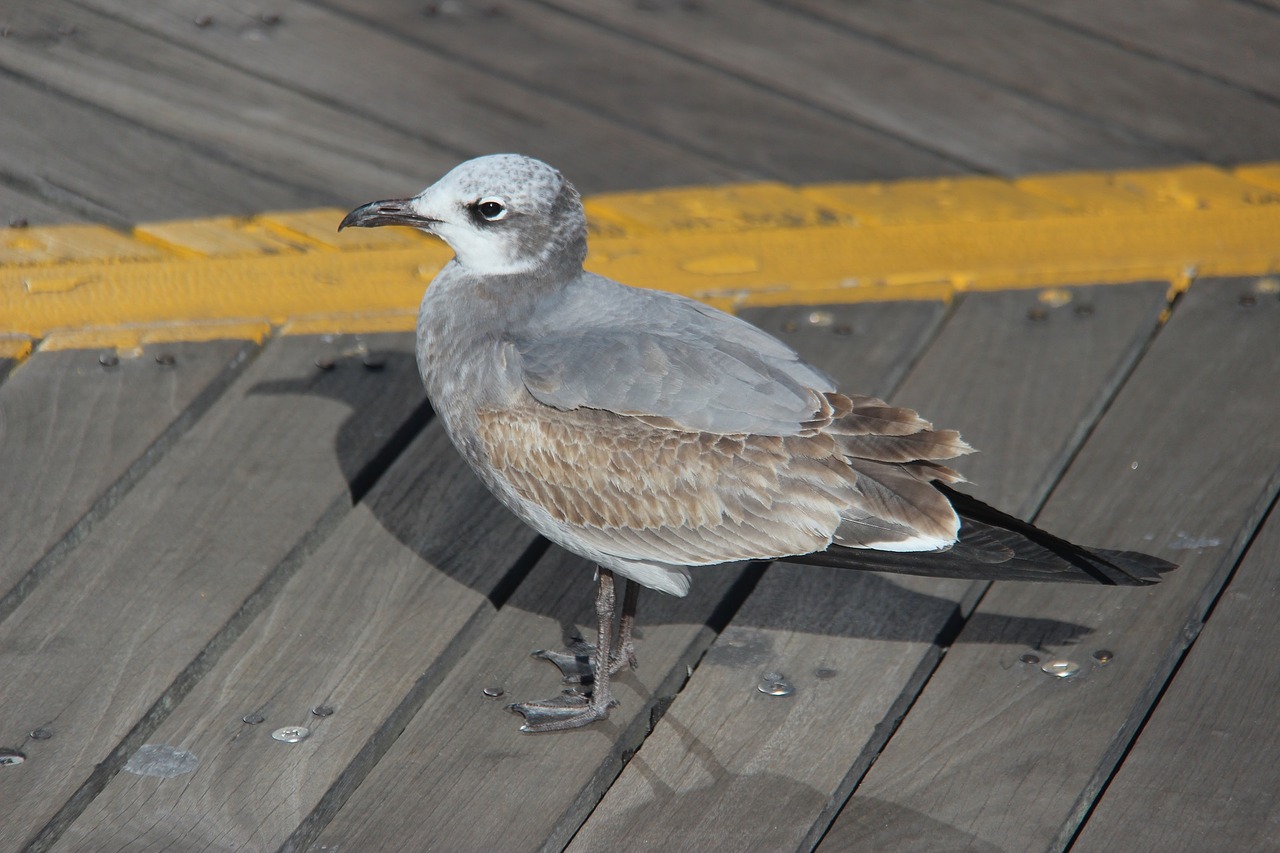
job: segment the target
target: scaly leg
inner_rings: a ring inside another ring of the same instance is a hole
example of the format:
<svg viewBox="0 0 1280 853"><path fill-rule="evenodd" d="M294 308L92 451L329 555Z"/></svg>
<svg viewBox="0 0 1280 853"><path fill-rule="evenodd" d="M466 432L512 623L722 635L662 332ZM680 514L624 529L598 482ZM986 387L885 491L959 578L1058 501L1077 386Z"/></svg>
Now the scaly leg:
<svg viewBox="0 0 1280 853"><path fill-rule="evenodd" d="M577 728L607 717L609 709L616 704L609 689L616 600L613 571L600 568L596 609L599 628L592 664L595 675L589 695L569 691L549 700L513 704L508 707L526 718L521 730L527 732L546 732Z"/></svg>

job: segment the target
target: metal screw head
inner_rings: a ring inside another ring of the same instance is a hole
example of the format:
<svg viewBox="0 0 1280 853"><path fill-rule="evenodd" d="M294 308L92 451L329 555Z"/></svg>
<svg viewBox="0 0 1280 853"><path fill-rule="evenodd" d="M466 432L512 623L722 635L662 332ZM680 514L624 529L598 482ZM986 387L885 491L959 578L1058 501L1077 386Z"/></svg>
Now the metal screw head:
<svg viewBox="0 0 1280 853"><path fill-rule="evenodd" d="M243 722L250 725L258 725L265 721L265 718L261 713L253 713L247 714L242 717Z"/></svg>
<svg viewBox="0 0 1280 853"><path fill-rule="evenodd" d="M110 368L118 366L119 362L119 357L112 353L102 353L98 359L99 363L104 367Z"/></svg>
<svg viewBox="0 0 1280 853"><path fill-rule="evenodd" d="M786 332L795 332L798 328L798 324L793 320L788 320L783 323L781 329Z"/></svg>
<svg viewBox="0 0 1280 853"><path fill-rule="evenodd" d="M1036 664L1040 662L1039 656L1032 653L1026 653L1020 656L1019 660L1024 663L1029 664Z"/></svg>
<svg viewBox="0 0 1280 853"><path fill-rule="evenodd" d="M1057 677L1064 678L1075 675L1080 669L1079 665L1074 662L1063 659L1056 659L1044 663L1041 668L1044 672Z"/></svg>
<svg viewBox="0 0 1280 853"><path fill-rule="evenodd" d="M286 743L297 743L309 737L310 731L307 727L301 726L287 726L273 731L271 737L278 741Z"/></svg>
<svg viewBox="0 0 1280 853"><path fill-rule="evenodd" d="M326 704L322 704L316 706L311 709L311 714L317 717L325 718L331 716L335 713L335 709L331 706Z"/></svg>
<svg viewBox="0 0 1280 853"><path fill-rule="evenodd" d="M782 674L770 672L763 675L757 686L758 691L767 695L783 697L795 694L795 688Z"/></svg>
<svg viewBox="0 0 1280 853"><path fill-rule="evenodd" d="M24 763L26 759L25 755L15 750L0 750L0 767L10 767L20 765Z"/></svg>
<svg viewBox="0 0 1280 853"><path fill-rule="evenodd" d="M483 693L486 697L493 698L501 697L505 692L503 688L499 686L489 686L484 688L483 689Z"/></svg>
<svg viewBox="0 0 1280 853"><path fill-rule="evenodd" d="M1112 660L1114 656L1112 651L1104 649L1095 651L1092 656L1099 664L1107 664Z"/></svg>
<svg viewBox="0 0 1280 853"><path fill-rule="evenodd" d="M1047 320L1049 315L1047 309L1041 306L1034 306L1028 310L1027 315L1028 319L1034 322L1041 322Z"/></svg>
<svg viewBox="0 0 1280 853"><path fill-rule="evenodd" d="M317 368L323 371L329 371L335 368L335 360L330 357L323 357L315 359L314 363Z"/></svg>
<svg viewBox="0 0 1280 853"><path fill-rule="evenodd" d="M176 357L170 353L160 353L155 356L155 362L162 367L173 367L176 363Z"/></svg>
<svg viewBox="0 0 1280 853"><path fill-rule="evenodd" d="M1255 294L1250 293L1240 294L1238 301L1239 305L1243 307L1250 308L1255 307L1257 303L1257 298Z"/></svg>
<svg viewBox="0 0 1280 853"><path fill-rule="evenodd" d="M1082 303L1075 306L1074 311L1077 316L1083 317L1087 317L1091 316L1095 313L1095 309L1093 305L1089 303Z"/></svg>
<svg viewBox="0 0 1280 853"><path fill-rule="evenodd" d="M834 316L830 311L820 310L813 310L806 317L806 322L811 326L823 327L832 325L834 321Z"/></svg>
<svg viewBox="0 0 1280 853"><path fill-rule="evenodd" d="M385 360L381 355L368 354L362 360L362 364L367 370L374 371L381 371L385 366Z"/></svg>
<svg viewBox="0 0 1280 853"><path fill-rule="evenodd" d="M45 728L36 728L29 733L29 737L34 740L47 740L53 738L53 732Z"/></svg>

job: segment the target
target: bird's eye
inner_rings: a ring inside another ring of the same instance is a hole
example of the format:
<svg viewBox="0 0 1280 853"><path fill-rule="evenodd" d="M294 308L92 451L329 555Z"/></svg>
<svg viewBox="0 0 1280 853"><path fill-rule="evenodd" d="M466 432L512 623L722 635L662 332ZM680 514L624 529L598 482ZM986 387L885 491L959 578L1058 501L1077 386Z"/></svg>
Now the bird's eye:
<svg viewBox="0 0 1280 853"><path fill-rule="evenodd" d="M483 219L491 222L501 220L506 216L508 211L503 201L500 199L492 197L482 199L475 203L474 209L479 215Z"/></svg>

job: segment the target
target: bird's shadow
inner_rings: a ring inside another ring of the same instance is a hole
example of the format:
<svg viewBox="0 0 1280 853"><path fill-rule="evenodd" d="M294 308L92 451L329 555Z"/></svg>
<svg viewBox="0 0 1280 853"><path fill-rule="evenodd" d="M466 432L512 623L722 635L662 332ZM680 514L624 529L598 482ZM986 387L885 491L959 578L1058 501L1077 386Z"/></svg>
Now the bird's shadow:
<svg viewBox="0 0 1280 853"><path fill-rule="evenodd" d="M385 530L420 557L424 564L475 588L501 607L542 550L524 525L497 503L449 444L422 393L412 350L393 347L338 354L307 377L261 381L248 391L260 395L315 395L339 402L351 410L335 437L334 451L353 503L362 502ZM1091 631L1086 626L1054 619L977 613L964 620L956 596L913 590L910 582L875 573L778 563L741 578L732 568L694 569L694 594L682 601L647 591L641 596L640 625L703 622L720 631L730 619L735 628L770 629L904 642L983 643L1037 649L1076 643ZM580 606L566 605L560 596L520 595L516 605L560 621L567 636L591 618L593 565L552 548L544 558L562 561L561 578L577 574ZM387 406L386 394L403 395L397 406Z"/></svg>

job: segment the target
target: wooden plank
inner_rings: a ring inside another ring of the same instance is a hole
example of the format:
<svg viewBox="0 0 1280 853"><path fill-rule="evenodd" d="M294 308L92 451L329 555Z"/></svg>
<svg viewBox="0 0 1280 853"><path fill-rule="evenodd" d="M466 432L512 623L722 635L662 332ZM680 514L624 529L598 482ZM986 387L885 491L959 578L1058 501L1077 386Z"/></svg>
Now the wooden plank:
<svg viewBox="0 0 1280 853"><path fill-rule="evenodd" d="M9 114L22 120L0 122L0 173L14 175L23 185L84 218L120 225L133 221L140 210L155 218L175 217L200 212L246 212L268 206L298 206L321 202L320 193L303 191L261 173L251 173L189 143L173 139L7 74L0 77L0 98Z"/></svg>
<svg viewBox="0 0 1280 853"><path fill-rule="evenodd" d="M1256 539L1134 745L1071 849L1075 851L1140 850L1191 851L1212 849L1235 850L1280 850L1280 806L1274 793L1280 789L1280 728L1275 699L1280 693L1280 668L1275 666L1276 649L1280 649L1280 623L1274 617L1280 605L1280 588L1275 581L1275 566L1280 564L1280 515L1274 511Z"/></svg>
<svg viewBox="0 0 1280 853"><path fill-rule="evenodd" d="M814 843L875 756L898 716L905 712L941 653L935 643L951 621L970 609L983 584L894 577L776 563L724 631L654 733L575 838L571 850L612 849L627 845L700 849L720 844L729 849L802 849ZM1027 512L1042 500L1154 329L1164 302L1160 284L1062 290L1046 303L1029 293L969 294L893 400L918 407L936 423L959 429L984 452L957 465L976 481L972 491L993 502ZM771 696L757 689L770 673L782 674L795 690L793 696ZM1024 627L1070 631L1072 626L1048 618Z"/></svg>
<svg viewBox="0 0 1280 853"><path fill-rule="evenodd" d="M551 8L534 4L510 4L494 15L423 14L418 6L405 4L370 4L354 0L339 0L335 5L464 65L480 55L501 55L504 61L489 65L489 70L506 80L517 80L625 126L637 128L750 173L791 182L853 178L951 174L961 170L956 163L888 135L819 110L649 45L589 24Z"/></svg>
<svg viewBox="0 0 1280 853"><path fill-rule="evenodd" d="M243 366L253 347L245 341L154 345L120 356L112 352L77 350L35 353L0 388L0 470L4 471L5 494L0 511L0 615L10 611L38 579L27 574L53 548L63 555L89 532L213 402Z"/></svg>
<svg viewBox="0 0 1280 853"><path fill-rule="evenodd" d="M1275 14L1280 8L1273 0L1251 0L1247 2L1229 2L1225 0L1159 0L1137 7L1100 0L1012 0L1036 13L1071 25L1097 38L1115 43L1128 50L1148 54L1274 98L1280 95L1280 62L1276 61L1274 46L1280 38L1280 19Z"/></svg>
<svg viewBox="0 0 1280 853"><path fill-rule="evenodd" d="M614 778L628 754L639 746L649 728L652 710L665 704L685 680L687 671L715 635L706 625L738 577L732 570L711 570L698 577L688 599L674 599L651 593L642 595L638 619L640 670L623 675L614 683L621 703L606 723L547 737L520 734L519 719L501 708L508 702L554 694L558 680L553 669L526 656L530 648L557 648L574 628L592 637L591 567L556 550L538 565L478 641L456 665L373 772L317 838L309 849L417 850L428 837L438 849L534 849L563 847ZM927 338L942 310L938 303L895 303L831 308L840 322L860 327L864 321L895 335L838 337L825 328L797 330L792 339L812 335L827 367L841 369L843 359L860 364L869 388L879 391ZM500 686L505 694L495 702L481 693L485 686Z"/></svg>
<svg viewBox="0 0 1280 853"><path fill-rule="evenodd" d="M51 841L116 772L277 590L299 561L349 509L349 492L361 493L398 426L411 421L421 395L410 335L372 336L362 342L383 365L378 371L361 367L363 349L350 339L279 338L272 342L219 401L165 455L139 484L0 626L0 665L11 684L23 686L0 694L5 743L22 744L28 758L18 773L0 774L0 799L7 804L6 836ZM53 733L50 739L24 740L24 734L41 727ZM313 362L324 355L339 358L332 370L321 370Z"/></svg>
<svg viewBox="0 0 1280 853"><path fill-rule="evenodd" d="M878 40L858 37L783 7L760 0L745 3L722 0L649 8L649 4L602 4L586 0L551 0L552 4L794 98L830 110L965 164L970 170L1012 174L1043 170L1153 165L1185 159L1183 154L1068 114L1020 94L929 62Z"/></svg>
<svg viewBox="0 0 1280 853"><path fill-rule="evenodd" d="M6 227L18 229L30 225L45 225L72 221L77 217L59 205L12 186L0 184L0 228Z"/></svg>
<svg viewBox="0 0 1280 853"><path fill-rule="evenodd" d="M1280 303L1253 295L1254 281L1199 282L1184 298L1057 488L1037 522L1067 538L1112 547L1137 546L1183 564L1159 586L1100 591L1080 586L994 585L824 840L820 849L916 850L957 847L963 843L1007 850L1058 850L1068 841L1142 720L1280 483L1280 434L1255 426L1275 421L1280 400L1274 392L1280 377ZM1056 678L1019 659L1027 653L1076 662L1082 670L1071 678ZM1084 637L1025 627L1045 618L1084 627ZM1107 649L1114 657L1103 667L1090 656Z"/></svg>
<svg viewBox="0 0 1280 853"><path fill-rule="evenodd" d="M1274 157L1280 129L1280 106L1239 88L1091 36L1038 14L1044 4L1022 11L985 0L959 0L943 4L911 0L876 0L856 4L834 3L824 0L790 0L788 5L862 35L875 38L967 74L995 82L1033 98L1127 131L1139 138L1158 141L1186 152L1189 159L1235 162ZM1218 2L1213 15L1216 40L1222 41L1219 19L1224 8L1235 9L1237 4ZM1136 20L1141 17L1145 34L1153 28L1150 8L1139 15L1131 11L1119 12ZM1254 61L1280 69L1269 51ZM1280 38L1280 26L1272 21L1273 39Z"/></svg>
<svg viewBox="0 0 1280 853"><path fill-rule="evenodd" d="M438 693L440 677L466 649L466 638L491 629L495 608L489 598L502 595L511 568L536 535L498 504L453 449L437 421L427 428L318 550L281 589L277 597L149 739L152 747L189 754L200 762L190 773L169 777L124 769L57 843L55 850L130 850L154 848L275 850L324 802L327 810L335 784L341 791L358 783L361 767L375 761L429 694ZM287 725L304 725L312 732L305 742L290 745L273 740L271 732ZM249 712L265 718L255 726L242 721ZM473 703L453 697L455 713ZM323 706L332 712L318 717L311 709Z"/></svg>
<svg viewBox="0 0 1280 853"><path fill-rule="evenodd" d="M246 72L347 111L356 120L385 126L455 152L458 158L514 149L573 169L576 184L585 192L685 183L720 182L744 177L742 171L546 96L533 87L501 80L482 70L487 63L470 56L465 63L454 62L319 5L293 0L273 4L268 24L259 10L243 8L232 0L173 0L162 7L119 0L90 0L85 5ZM191 22L201 15L211 16L211 24L200 29ZM423 186L435 177L424 168Z"/></svg>
<svg viewBox="0 0 1280 853"><path fill-rule="evenodd" d="M329 204L348 205L381 192L416 191L430 175L442 173L458 161L457 153L357 117L346 111L251 74L123 22L62 0L21 5L7 21L11 31L0 54L0 65L134 122L189 141L196 148L214 148L242 168L266 172L285 182L314 191ZM134 222L156 218L145 206L127 211ZM209 214L212 210L192 208L185 213ZM73 23L73 33L59 33Z"/></svg>

